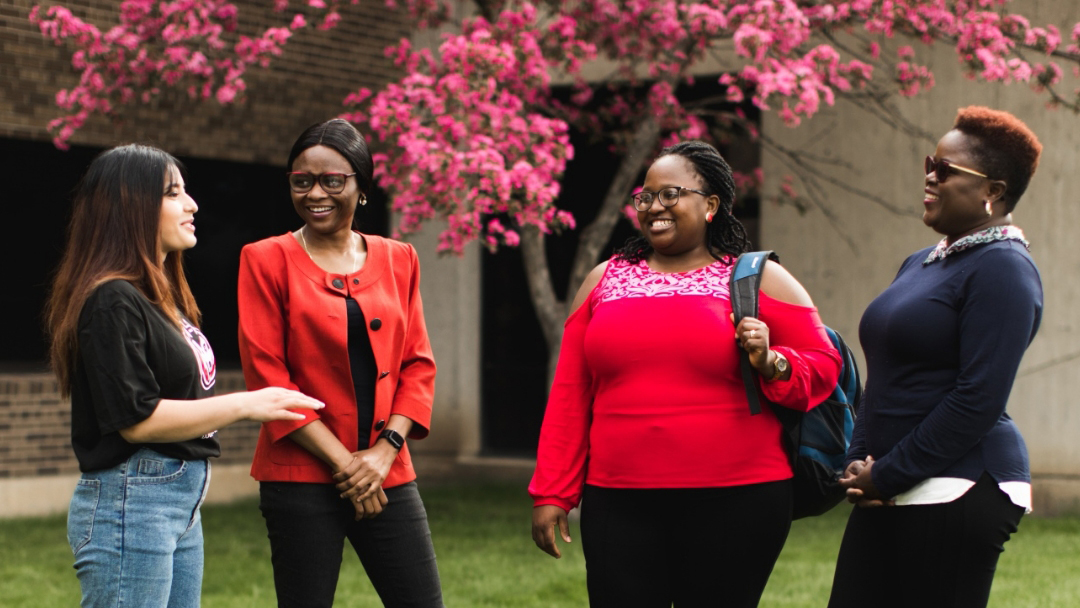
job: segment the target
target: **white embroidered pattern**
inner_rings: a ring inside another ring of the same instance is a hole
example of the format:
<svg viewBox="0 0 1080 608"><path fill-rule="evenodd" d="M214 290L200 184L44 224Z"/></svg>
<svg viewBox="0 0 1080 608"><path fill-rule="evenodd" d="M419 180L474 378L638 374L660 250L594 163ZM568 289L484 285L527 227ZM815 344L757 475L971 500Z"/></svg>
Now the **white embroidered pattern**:
<svg viewBox="0 0 1080 608"><path fill-rule="evenodd" d="M701 268L685 272L663 273L652 271L644 260L634 264L619 258L613 258L610 262L597 294L592 303L593 309L601 303L624 298L647 297L698 296L709 296L729 299L728 280L733 267L728 259L728 264L718 261Z"/></svg>

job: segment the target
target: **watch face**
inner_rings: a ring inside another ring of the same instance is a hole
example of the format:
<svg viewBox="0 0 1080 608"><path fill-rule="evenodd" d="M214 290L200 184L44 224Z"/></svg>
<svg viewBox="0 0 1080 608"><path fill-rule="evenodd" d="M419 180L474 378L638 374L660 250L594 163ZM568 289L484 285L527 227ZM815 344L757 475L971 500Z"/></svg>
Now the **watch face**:
<svg viewBox="0 0 1080 608"><path fill-rule="evenodd" d="M777 352L774 364L774 371L773 375L770 379L770 381L774 381L779 380L784 373L786 373L789 368L789 362L784 356Z"/></svg>
<svg viewBox="0 0 1080 608"><path fill-rule="evenodd" d="M789 364L788 360L785 357L779 356L776 362L776 367L779 372L783 373L788 370Z"/></svg>

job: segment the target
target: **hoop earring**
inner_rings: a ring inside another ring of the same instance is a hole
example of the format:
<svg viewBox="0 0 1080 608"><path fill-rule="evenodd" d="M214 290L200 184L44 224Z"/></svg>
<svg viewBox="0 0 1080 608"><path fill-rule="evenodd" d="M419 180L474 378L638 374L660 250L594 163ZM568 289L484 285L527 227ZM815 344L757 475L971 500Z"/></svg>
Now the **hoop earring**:
<svg viewBox="0 0 1080 608"><path fill-rule="evenodd" d="M707 212L705 215L705 220L707 223L711 223L713 219L714 216L712 212Z"/></svg>
<svg viewBox="0 0 1080 608"><path fill-rule="evenodd" d="M984 206L986 213L988 217L993 215L992 205L991 201L987 200L986 200L984 204Z"/></svg>
<svg viewBox="0 0 1080 608"><path fill-rule="evenodd" d="M358 204L361 206L365 206L367 202L367 201L366 197L362 196L358 199Z"/></svg>

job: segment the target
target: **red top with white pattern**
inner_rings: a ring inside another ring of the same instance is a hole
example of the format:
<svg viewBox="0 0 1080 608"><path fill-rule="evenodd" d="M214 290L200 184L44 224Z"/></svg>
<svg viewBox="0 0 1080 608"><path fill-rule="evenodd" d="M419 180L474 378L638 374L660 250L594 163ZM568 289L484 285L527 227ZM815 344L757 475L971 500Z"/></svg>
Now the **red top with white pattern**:
<svg viewBox="0 0 1080 608"><path fill-rule="evenodd" d="M793 475L781 441L781 424L769 408L752 417L741 378L728 287L732 257L686 273L654 273L644 261L633 264L614 257L586 302L567 319L557 369L544 418L535 473L529 487L535 505L554 504L568 510L578 504L584 483L610 488L688 488L733 486L788 479ZM769 327L770 347L788 357L792 371L789 381L762 382L763 393L771 402L804 412L829 396L841 370L841 358L829 340L816 309L782 302L761 293L759 316Z"/></svg>

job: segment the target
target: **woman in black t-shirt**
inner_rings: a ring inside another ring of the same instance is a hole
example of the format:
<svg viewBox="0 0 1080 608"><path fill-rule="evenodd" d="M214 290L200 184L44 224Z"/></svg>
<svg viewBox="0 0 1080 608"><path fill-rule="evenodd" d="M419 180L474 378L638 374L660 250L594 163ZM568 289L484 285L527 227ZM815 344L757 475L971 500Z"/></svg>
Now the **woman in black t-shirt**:
<svg viewBox="0 0 1080 608"><path fill-rule="evenodd" d="M65 252L53 282L47 313L51 361L62 391L72 401L72 441L82 474L69 508L68 533L85 606L116 606L121 596L125 604L144 607L199 606L203 555L200 510L210 475L208 458L220 455L216 429L240 420L301 419L291 408L318 409L323 404L298 392L277 388L212 397L216 369L212 350L198 327L200 314L184 277L180 253L196 244L193 216L198 207L185 190L181 164L169 154L148 146L126 145L103 152L91 164L76 190Z"/></svg>

